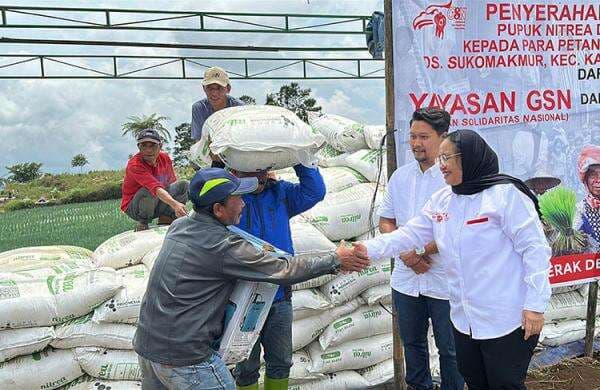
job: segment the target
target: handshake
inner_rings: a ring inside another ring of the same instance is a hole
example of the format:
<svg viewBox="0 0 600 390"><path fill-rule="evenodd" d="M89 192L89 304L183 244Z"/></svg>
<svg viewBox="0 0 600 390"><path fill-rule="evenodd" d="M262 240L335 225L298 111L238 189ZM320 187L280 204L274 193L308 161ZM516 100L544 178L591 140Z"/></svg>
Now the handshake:
<svg viewBox="0 0 600 390"><path fill-rule="evenodd" d="M360 272L371 264L367 253L367 248L360 242L354 242L351 247L347 246L345 242L341 241L335 252L336 253L341 264L341 270L347 272Z"/></svg>

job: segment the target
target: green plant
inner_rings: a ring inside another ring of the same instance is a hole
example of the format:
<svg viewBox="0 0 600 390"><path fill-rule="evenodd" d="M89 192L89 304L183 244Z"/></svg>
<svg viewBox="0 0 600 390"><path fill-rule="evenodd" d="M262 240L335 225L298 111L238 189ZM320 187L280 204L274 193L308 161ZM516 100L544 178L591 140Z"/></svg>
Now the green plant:
<svg viewBox="0 0 600 390"><path fill-rule="evenodd" d="M34 201L30 200L14 200L9 202L4 207L6 211L13 211L25 209L29 209L35 207Z"/></svg>
<svg viewBox="0 0 600 390"><path fill-rule="evenodd" d="M267 95L265 104L284 107L294 112L301 119L306 122L308 122L308 112L321 112L321 107L316 105L316 100L310 96L311 92L311 88L301 89L298 83L293 82L288 85L284 85L280 88L279 92Z"/></svg>
<svg viewBox="0 0 600 390"><path fill-rule="evenodd" d="M191 136L191 125L188 123L183 123L175 127L175 137L173 151L173 162L175 166L180 167L184 167L189 165L189 151L191 147L195 142Z"/></svg>
<svg viewBox="0 0 600 390"><path fill-rule="evenodd" d="M169 132L162 123L165 120L169 120L169 118L165 116L158 116L155 112L149 116L132 116L128 117L129 121L123 124L121 129L122 131L122 137L130 133L135 139L141 131L145 129L151 128L157 131L162 138L166 141L170 141L171 137Z"/></svg>
<svg viewBox="0 0 600 390"><path fill-rule="evenodd" d="M238 99L245 103L247 105L256 105L256 99L248 95L243 95L238 98Z"/></svg>
<svg viewBox="0 0 600 390"><path fill-rule="evenodd" d="M72 167L80 167L80 174L82 171L84 165L89 164L89 162L85 156L86 155L80 154L76 154L73 158L71 162Z"/></svg>
<svg viewBox="0 0 600 390"><path fill-rule="evenodd" d="M580 252L587 246L587 241L585 235L572 227L576 209L576 196L575 192L563 187L557 187L543 194L539 199L540 210L544 221L554 229L556 233L551 243L554 255L562 255Z"/></svg>
<svg viewBox="0 0 600 390"><path fill-rule="evenodd" d="M51 207L36 207L31 209L0 213L0 252L23 247L43 245L73 245L87 248L93 250L108 238L127 230L131 230L136 223L119 210L120 200L107 200L107 201L62 205Z"/></svg>
<svg viewBox="0 0 600 390"><path fill-rule="evenodd" d="M41 176L41 171L40 171L42 164L33 162L29 163L16 164L11 166L7 166L6 169L9 171L10 175L8 179L10 181L22 183L33 181Z"/></svg>

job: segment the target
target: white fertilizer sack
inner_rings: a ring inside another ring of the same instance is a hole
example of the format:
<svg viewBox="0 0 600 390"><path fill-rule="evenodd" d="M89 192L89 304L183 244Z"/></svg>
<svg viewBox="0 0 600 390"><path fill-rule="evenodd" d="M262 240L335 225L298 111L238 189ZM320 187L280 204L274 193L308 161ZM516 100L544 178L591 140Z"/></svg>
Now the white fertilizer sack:
<svg viewBox="0 0 600 390"><path fill-rule="evenodd" d="M295 320L312 316L318 314L318 313L333 307L333 305L328 301L320 290L315 288L295 291L292 295L292 304Z"/></svg>
<svg viewBox="0 0 600 390"><path fill-rule="evenodd" d="M394 376L394 364L393 359L387 359L387 360L365 368L357 371L365 379L369 386L375 386L383 384L391 380Z"/></svg>
<svg viewBox="0 0 600 390"><path fill-rule="evenodd" d="M325 141L325 137L315 131L291 111L281 107L261 105L251 105L226 108L215 113L208 118L203 127L201 142L207 143L210 151L214 155L219 156L226 166L239 171L248 172L254 172L264 170L275 170L289 167L299 164L313 167L317 165L315 154ZM201 152L203 156L192 156L195 160L199 159L206 160L208 151L206 147L199 146L195 152Z"/></svg>
<svg viewBox="0 0 600 390"><path fill-rule="evenodd" d="M369 306L365 305L350 314L343 316L332 322L319 337L320 346L324 349L342 344L351 340L364 338L392 332L392 322L391 307L379 306Z"/></svg>
<svg viewBox="0 0 600 390"><path fill-rule="evenodd" d="M110 267L115 269L119 269L140 263L144 255L156 247L161 246L169 226L159 226L148 230L137 232L131 231L127 231L112 237L104 242L93 252L92 261L99 267Z"/></svg>
<svg viewBox="0 0 600 390"><path fill-rule="evenodd" d="M52 347L63 349L70 349L78 347L85 347L89 346L102 347L112 349L133 349L132 342L136 328L132 325L124 324L97 323L92 321L92 312L87 315L56 326L55 329L56 334L55 338L51 343Z"/></svg>
<svg viewBox="0 0 600 390"><path fill-rule="evenodd" d="M57 263L68 260L89 260L92 255L92 251L84 248L73 246L37 246L35 247L26 247L0 253L0 272L13 272L51 266Z"/></svg>
<svg viewBox="0 0 600 390"><path fill-rule="evenodd" d="M385 125L367 125L364 132L367 145L370 149L381 149L381 142L384 137L386 133L386 129ZM385 148L387 144L383 143L383 148Z"/></svg>
<svg viewBox="0 0 600 390"><path fill-rule="evenodd" d="M392 334L386 334L350 341L341 345L323 350L318 342L313 342L308 348L313 365L311 372L328 373L346 370L365 368L391 358L393 349Z"/></svg>
<svg viewBox="0 0 600 390"><path fill-rule="evenodd" d="M19 273L0 273L0 315L1 321L0 328L17 328L55 325L84 315L115 294L122 285L121 280L117 275L115 270L108 268L100 268L88 270L80 270L73 272L57 274L42 278L29 276Z"/></svg>
<svg viewBox="0 0 600 390"><path fill-rule="evenodd" d="M346 302L356 297L369 288L389 282L391 274L391 265L389 260L385 260L380 262L374 262L362 271L339 275L336 279L320 287L327 300L336 305Z"/></svg>
<svg viewBox="0 0 600 390"><path fill-rule="evenodd" d="M369 385L362 376L355 371L347 370L348 371L343 371L326 374L324 379L302 383L292 384L289 385L288 390L363 390Z"/></svg>
<svg viewBox="0 0 600 390"><path fill-rule="evenodd" d="M292 321L292 346L294 351L298 350L305 347L318 337L326 328L330 323L340 317L352 312L364 303L363 299L359 298L321 313L315 316Z"/></svg>
<svg viewBox="0 0 600 390"><path fill-rule="evenodd" d="M138 322L141 303L147 287L150 272L144 263L139 265L133 266L121 269L117 273L122 279L123 288L113 297L96 309L94 315L94 321L135 324Z"/></svg>
<svg viewBox="0 0 600 390"><path fill-rule="evenodd" d="M45 349L55 336L54 327L33 327L35 328L9 329L0 331L0 362L6 361L18 356L32 354Z"/></svg>
<svg viewBox="0 0 600 390"><path fill-rule="evenodd" d="M366 301L368 305L372 306L380 303L386 305L392 305L392 295L391 288L389 284L383 284L369 288L359 295Z"/></svg>
<svg viewBox="0 0 600 390"><path fill-rule="evenodd" d="M324 234L329 240L334 241L356 237L368 231L371 227L370 219L371 207L371 203L375 190L375 185L371 183L363 183L337 193L331 193L327 194L324 200L311 209L302 214L304 218L312 224ZM373 216L375 216L377 211L378 206L382 198L382 194L379 190L373 210Z"/></svg>
<svg viewBox="0 0 600 390"><path fill-rule="evenodd" d="M83 373L71 350L54 350L50 348L41 352L19 357L4 363L0 363L0 389L5 390L13 390L56 389L70 382L83 375Z"/></svg>
<svg viewBox="0 0 600 390"><path fill-rule="evenodd" d="M344 152L352 152L360 149L367 148L364 132L364 125L360 123L338 115L323 114L319 115L309 114L309 123L315 130L324 135L329 145L338 150Z"/></svg>
<svg viewBox="0 0 600 390"><path fill-rule="evenodd" d="M121 380L140 381L142 377L141 369L139 365L137 354L132 350L114 350L92 347L81 347L75 349L75 356L83 371L89 375L96 378L112 380Z"/></svg>

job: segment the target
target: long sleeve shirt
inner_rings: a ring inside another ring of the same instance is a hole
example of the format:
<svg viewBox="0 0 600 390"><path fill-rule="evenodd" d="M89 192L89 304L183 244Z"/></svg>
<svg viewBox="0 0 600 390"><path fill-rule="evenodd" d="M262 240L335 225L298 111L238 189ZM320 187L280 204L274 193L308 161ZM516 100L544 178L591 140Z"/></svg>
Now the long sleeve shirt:
<svg viewBox="0 0 600 390"><path fill-rule="evenodd" d="M237 227L267 242L284 251L293 255L294 251L289 220L295 216L313 207L324 198L326 190L323 178L318 169L305 167L299 164L293 167L299 180L296 184L282 180L270 181L263 192L259 194L247 194L242 196L245 204L240 221ZM291 293L291 289L287 287L280 287L274 301L282 300Z"/></svg>
<svg viewBox="0 0 600 390"><path fill-rule="evenodd" d="M412 162L397 169L389 180L386 192L378 211L381 217L395 219L397 226L402 226L420 213L422 208L434 193L446 186L439 167L435 165L423 172L417 162ZM431 268L423 274L417 274L398 258L396 260L390 283L392 288L400 293L416 297L420 295L447 300L448 296L448 288L445 273L442 264L443 260L437 253L430 256L433 262Z"/></svg>
<svg viewBox="0 0 600 390"><path fill-rule="evenodd" d="M417 216L395 231L365 242L370 258L388 257L435 240L439 250L448 282L452 321L457 330L476 339L489 339L501 337L512 332L521 325L523 309L544 313L551 293L548 277L551 253L540 222L531 200L511 184L500 184L473 195L457 195L448 187L436 192Z"/></svg>
<svg viewBox="0 0 600 390"><path fill-rule="evenodd" d="M340 265L337 255L333 252L304 261L279 257L273 253L259 250L239 235L231 231L214 217L204 213L193 212L190 216L179 218L170 226L149 278L147 290L141 305L139 322L133 342L135 350L138 354L154 362L177 366L195 365L207 360L212 353L211 345L222 335L225 310L230 296L238 279L290 285L328 273L336 273Z"/></svg>

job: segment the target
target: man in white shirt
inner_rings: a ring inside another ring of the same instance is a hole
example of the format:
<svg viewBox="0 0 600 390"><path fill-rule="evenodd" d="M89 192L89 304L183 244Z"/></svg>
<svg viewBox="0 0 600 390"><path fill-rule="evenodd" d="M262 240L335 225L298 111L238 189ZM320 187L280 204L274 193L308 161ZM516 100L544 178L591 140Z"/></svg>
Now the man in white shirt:
<svg viewBox="0 0 600 390"><path fill-rule="evenodd" d="M405 350L406 372L406 381L410 388L417 390L431 390L433 386L429 365L429 360L427 336L430 319L433 326L433 331L440 358L442 390L463 390L464 382L457 369L452 325L450 321L450 311L447 282L437 250L436 242L432 241L426 245L401 254L396 260L391 280L394 301L398 314L398 325ZM450 125L450 115L443 110L427 108L415 111L410 122L410 145L415 161L397 169L389 180L388 187L382 204L379 210L379 228L382 233L388 233L403 225L419 213L431 196L446 185L439 169L435 162L439 146Z"/></svg>

